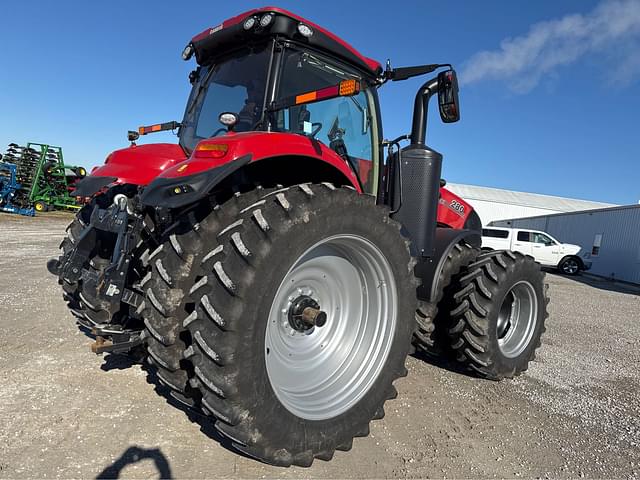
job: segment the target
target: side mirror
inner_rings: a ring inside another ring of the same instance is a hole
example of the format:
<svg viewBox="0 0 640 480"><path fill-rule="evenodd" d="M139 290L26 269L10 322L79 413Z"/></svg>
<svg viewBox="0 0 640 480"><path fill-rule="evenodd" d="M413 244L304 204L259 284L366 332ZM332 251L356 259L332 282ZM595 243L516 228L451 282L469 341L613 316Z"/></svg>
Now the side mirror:
<svg viewBox="0 0 640 480"><path fill-rule="evenodd" d="M441 118L444 123L452 123L456 122L460 119L460 115L457 74L456 74L455 70L448 70L438 74L438 98L439 110Z"/></svg>

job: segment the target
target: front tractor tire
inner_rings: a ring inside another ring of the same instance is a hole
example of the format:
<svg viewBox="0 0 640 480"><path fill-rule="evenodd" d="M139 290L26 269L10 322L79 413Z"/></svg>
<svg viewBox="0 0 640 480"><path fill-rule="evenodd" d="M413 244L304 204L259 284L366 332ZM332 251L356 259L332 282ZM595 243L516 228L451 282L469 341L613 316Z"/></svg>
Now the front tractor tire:
<svg viewBox="0 0 640 480"><path fill-rule="evenodd" d="M193 375L192 365L183 358L183 352L192 342L181 321L193 311L193 302L190 291L195 282L202 278L201 261L207 251L207 242L231 222L235 221L241 210L258 200L268 192L262 186L248 192L234 195L212 210L208 204L180 216L179 220L165 231L161 237L158 248L151 252L148 259L150 271L141 283L145 293L144 307L142 312L145 328L144 336L148 354L148 362L153 366L160 383L167 387L169 395L184 405L198 409L200 394L189 382Z"/></svg>
<svg viewBox="0 0 640 480"><path fill-rule="evenodd" d="M475 260L479 253L478 249L463 241L454 245L447 255L437 279L437 294L434 302L425 301L420 297L426 297L427 292L423 292L421 287L418 288L419 307L416 311L416 329L413 342L418 350L434 357L442 356L446 352L447 338L447 330L449 326L449 312L452 307L453 295L457 286L457 279L461 271ZM425 274L419 263L416 267L416 273L419 279Z"/></svg>
<svg viewBox="0 0 640 480"><path fill-rule="evenodd" d="M101 291L101 287L106 269L110 266L115 244L115 236L97 229L95 242L81 267L83 274L77 281L70 281L63 277L62 271L57 271L58 282L62 287L63 295L68 307L75 317L78 324L88 330L103 324L120 325L126 328L138 329L140 321L137 309L121 301L119 310L112 312L108 311L108 300ZM94 198L77 212L73 220L66 229L67 235L60 244L61 254L57 263L67 262L78 247L81 238L91 226L91 218L95 209L108 207L111 203L111 195L106 194ZM145 231L144 238L136 239L139 243L133 255L134 259L128 273L126 287L138 291L138 281L147 272L142 257L148 254L142 252L155 244L149 240L149 234Z"/></svg>
<svg viewBox="0 0 640 480"><path fill-rule="evenodd" d="M515 377L528 369L529 362L534 361L536 349L540 346L540 338L545 329L545 321L548 316L547 309L548 300L543 272L533 258L511 251L491 251L480 256L460 273L458 291L453 294L455 305L451 312L449 334L451 347L455 353L458 362L482 377L493 380Z"/></svg>
<svg viewBox="0 0 640 480"><path fill-rule="evenodd" d="M63 297L66 302L69 309L75 317L78 324L90 330L95 324L88 315L90 311L83 302L81 297L82 291L81 282L68 282L59 276L58 281L62 287L63 293ZM66 255L74 248L78 239L88 224L94 205L91 204L83 207L75 216L73 220L68 226L66 230L67 234L59 246L62 253L61 260Z"/></svg>
<svg viewBox="0 0 640 480"><path fill-rule="evenodd" d="M384 417L383 403L397 395L393 382L406 374L405 362L413 331L413 314L416 307L413 265L408 243L386 209L376 206L373 198L327 184L318 185L305 184L273 192L245 209L222 231L208 240L210 250L205 257L206 275L194 285L195 310L183 321L193 342L184 355L193 364L194 383L201 392L203 409L216 418L216 427L239 450L262 461L281 466L310 466L315 458L330 460L336 450L350 450L354 436L368 436L370 420Z"/></svg>

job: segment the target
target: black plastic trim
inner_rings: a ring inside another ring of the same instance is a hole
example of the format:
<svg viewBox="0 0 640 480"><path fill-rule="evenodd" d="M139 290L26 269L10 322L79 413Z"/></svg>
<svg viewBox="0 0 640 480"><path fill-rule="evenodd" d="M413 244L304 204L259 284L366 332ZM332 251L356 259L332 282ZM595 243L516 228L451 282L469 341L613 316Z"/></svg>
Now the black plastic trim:
<svg viewBox="0 0 640 480"><path fill-rule="evenodd" d="M102 176L92 176L90 175L76 183L75 191L72 193L76 196L86 197L90 197L104 187L116 181L118 177Z"/></svg>
<svg viewBox="0 0 640 480"><path fill-rule="evenodd" d="M464 228L470 230L480 232L482 231L482 222L478 214L474 209L469 214L464 224Z"/></svg>
<svg viewBox="0 0 640 480"><path fill-rule="evenodd" d="M214 187L235 171L246 165L251 161L252 155L248 154L224 165L187 176L168 178L158 178L145 188L140 199L142 205L153 207L163 207L171 209L185 206L198 201L207 196ZM186 187L188 191L175 195L172 190L176 187Z"/></svg>
<svg viewBox="0 0 640 480"><path fill-rule="evenodd" d="M374 70L362 59L351 51L344 45L320 31L315 30L311 37L305 37L298 32L297 27L301 21L290 17L281 12L272 12L267 8L254 15L263 15L267 13L273 13L274 18L267 28L254 27L249 30L244 30L244 20L236 24L213 33L193 42L197 62L201 65L205 65L215 61L221 52L227 52L235 47L258 43L269 37L282 37L328 52L331 56L336 56L374 77L379 76L382 72L381 68Z"/></svg>

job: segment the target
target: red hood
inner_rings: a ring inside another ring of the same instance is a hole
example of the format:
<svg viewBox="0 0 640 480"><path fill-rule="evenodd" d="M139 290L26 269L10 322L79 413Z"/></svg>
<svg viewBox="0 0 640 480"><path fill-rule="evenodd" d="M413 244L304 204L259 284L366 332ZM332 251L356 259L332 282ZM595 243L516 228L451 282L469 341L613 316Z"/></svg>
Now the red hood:
<svg viewBox="0 0 640 480"><path fill-rule="evenodd" d="M160 144L133 145L127 148L114 151L107 157L105 164L93 170L90 176L117 177L116 183L123 184L147 185L162 172L187 158L181 147L176 144L158 143Z"/></svg>

